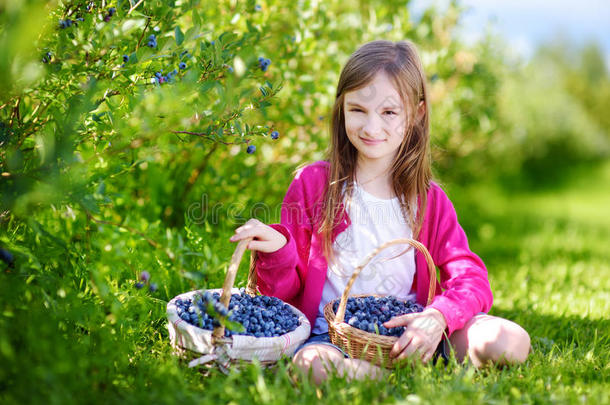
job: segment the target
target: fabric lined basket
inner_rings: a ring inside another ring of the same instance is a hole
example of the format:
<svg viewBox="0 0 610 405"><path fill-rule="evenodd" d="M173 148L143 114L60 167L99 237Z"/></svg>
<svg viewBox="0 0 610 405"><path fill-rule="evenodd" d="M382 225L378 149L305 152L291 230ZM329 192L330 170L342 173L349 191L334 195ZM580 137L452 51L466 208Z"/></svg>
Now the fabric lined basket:
<svg viewBox="0 0 610 405"><path fill-rule="evenodd" d="M239 265L246 247L253 238L248 238L239 242L233 254L222 289L213 289L192 291L178 295L168 302L166 310L171 345L180 356L190 361L189 368L214 361L223 372L227 373L230 367L240 360L250 361L257 359L260 364L267 366L274 364L284 355L292 356L299 345L305 341L310 335L311 326L306 316L294 306L287 304L298 317L299 325L295 330L280 336L272 337L258 337L234 334L230 337L225 337L225 327L221 325L217 327L212 331L197 327L181 319L178 313L176 303L178 299L192 299L196 294L208 291L212 293L217 292L221 294L220 301L227 308L232 294L240 294L239 290L233 286ZM257 280L255 268L256 258L256 253L252 250L246 293L252 296L257 295Z"/></svg>
<svg viewBox="0 0 610 405"><path fill-rule="evenodd" d="M334 300L324 305L324 315L328 324L329 334L332 343L340 347L353 358L364 359L374 364L389 368L393 365L389 357L390 350L398 338L393 336L378 335L353 327L344 321L346 307L350 289L363 268L367 266L374 257L387 247L399 244L409 244L408 248L395 257L399 256L405 253L412 247L420 251L424 256L427 262L430 279L430 287L426 305L430 304L434 296L436 281L436 270L432 257L424 245L415 240L407 238L401 238L386 242L374 249L353 272L339 301L339 305L336 314L333 309L333 304L338 300ZM364 297L368 296L381 297L378 295L355 295L352 297Z"/></svg>

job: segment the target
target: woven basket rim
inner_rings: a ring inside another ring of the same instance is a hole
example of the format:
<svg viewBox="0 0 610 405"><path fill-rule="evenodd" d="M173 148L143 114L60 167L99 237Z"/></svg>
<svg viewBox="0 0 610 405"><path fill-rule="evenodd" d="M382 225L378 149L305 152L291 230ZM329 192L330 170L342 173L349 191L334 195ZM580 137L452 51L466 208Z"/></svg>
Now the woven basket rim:
<svg viewBox="0 0 610 405"><path fill-rule="evenodd" d="M169 322L173 324L176 329L186 331L194 332L198 335L205 335L212 339L213 330L205 329L192 324L183 320L178 316L176 303L177 299L189 299L197 293L212 292L221 292L223 288L216 288L214 289L203 289L193 290L177 295L168 302L166 308L166 315ZM257 337L250 335L233 335L254 338L263 342L267 342L272 343L284 339L289 335L292 336L300 330L307 329L310 334L311 327L308 319L300 310L293 305L280 299L281 302L288 305L293 313L299 317L300 324L293 330L282 335L267 337ZM233 341L233 337L222 336L213 340L219 344L226 344L232 347ZM208 353L199 352L183 346L176 344L179 348L203 355ZM233 287L232 294L240 289Z"/></svg>

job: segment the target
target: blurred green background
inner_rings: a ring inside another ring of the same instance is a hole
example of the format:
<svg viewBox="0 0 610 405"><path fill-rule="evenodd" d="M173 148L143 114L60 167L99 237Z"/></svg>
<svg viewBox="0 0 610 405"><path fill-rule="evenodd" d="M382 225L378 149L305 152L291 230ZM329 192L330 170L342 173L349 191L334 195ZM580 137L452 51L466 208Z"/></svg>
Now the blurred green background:
<svg viewBox="0 0 610 405"><path fill-rule="evenodd" d="M592 42L578 47L552 41L537 48L527 60L515 59L503 38L490 34L471 44L457 35L465 8L456 0L444 8L424 8L415 19L407 1L175 1L117 2L0 0L0 243L5 261L0 262L0 401L10 403L42 400L65 404L88 394L93 402L196 401L208 390L223 402L233 397L202 384L198 374L179 365L170 352L164 314L166 301L186 290L220 286L234 245L227 241L233 230L252 216L267 223L278 222L281 202L297 165L322 159L328 142L329 115L341 66L358 46L373 39L411 40L418 45L428 78L435 177L452 197L473 247L487 262L499 305L496 314L519 319L529 331L540 319L519 317L536 301L524 286L503 296L513 280L503 269L517 269L529 280L529 265L538 259L531 240L545 240L538 253L566 247L543 244L552 233L585 235L574 244L593 246L584 256L595 258L600 275L609 275L603 243L609 232L595 226L607 216L608 159L610 148L610 75L602 45ZM142 270L149 271L159 290L135 290L134 285ZM595 318L608 309L607 300L597 299ZM582 252L564 257L566 267L582 259ZM246 257L236 284L245 286ZM259 56L272 60L265 72L259 66ZM555 268L542 260L536 263L553 274ZM318 396L313 387L302 400ZM156 37L156 45L148 46L150 34Z"/></svg>

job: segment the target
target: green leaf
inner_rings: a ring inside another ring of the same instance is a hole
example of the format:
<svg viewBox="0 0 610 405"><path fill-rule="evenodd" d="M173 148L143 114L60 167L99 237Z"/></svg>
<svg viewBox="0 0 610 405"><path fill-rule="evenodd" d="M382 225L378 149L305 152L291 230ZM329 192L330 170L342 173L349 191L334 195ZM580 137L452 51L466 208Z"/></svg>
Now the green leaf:
<svg viewBox="0 0 610 405"><path fill-rule="evenodd" d="M215 82L211 81L206 81L200 86L199 90L202 94L207 92L215 86Z"/></svg>
<svg viewBox="0 0 610 405"><path fill-rule="evenodd" d="M199 14L195 8L193 8L192 11L192 15L193 25L196 26L201 26L201 19L199 15Z"/></svg>
<svg viewBox="0 0 610 405"><path fill-rule="evenodd" d="M99 214L100 212L99 208L96 202L94 197L91 195L85 195L80 199L80 203L89 211L95 214Z"/></svg>
<svg viewBox="0 0 610 405"><path fill-rule="evenodd" d="M184 39L184 35L179 26L176 26L175 31L175 35L176 45L179 46L183 43Z"/></svg>

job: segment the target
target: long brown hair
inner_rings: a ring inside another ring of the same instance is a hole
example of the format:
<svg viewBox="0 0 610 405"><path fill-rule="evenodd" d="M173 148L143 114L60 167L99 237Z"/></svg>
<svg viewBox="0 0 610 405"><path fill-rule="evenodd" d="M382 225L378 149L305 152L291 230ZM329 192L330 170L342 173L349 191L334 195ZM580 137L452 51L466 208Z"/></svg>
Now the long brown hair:
<svg viewBox="0 0 610 405"><path fill-rule="evenodd" d="M352 193L357 159L357 150L350 142L346 132L343 106L345 93L363 88L373 79L377 72L384 71L396 87L408 114L405 129L405 135L391 167L391 176L394 193L399 199L403 216L411 226L415 238L419 234L423 221L427 199L427 193L431 178L431 168L429 138L429 118L425 76L416 46L408 40L396 42L384 40L376 40L363 45L352 54L342 70L337 88L330 126L332 140L326 152L326 160L330 162L329 180L323 195L324 201L321 214L321 222L318 231L322 233L324 254L330 263L334 258L332 246L332 230L338 219L340 205L344 198L349 199ZM424 104L424 113L420 118L417 114L418 106L422 100ZM408 202L417 201L419 197L419 209Z"/></svg>

